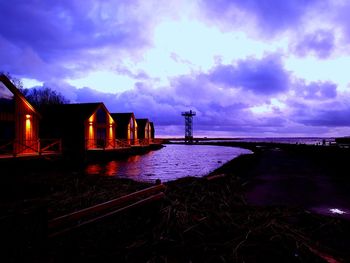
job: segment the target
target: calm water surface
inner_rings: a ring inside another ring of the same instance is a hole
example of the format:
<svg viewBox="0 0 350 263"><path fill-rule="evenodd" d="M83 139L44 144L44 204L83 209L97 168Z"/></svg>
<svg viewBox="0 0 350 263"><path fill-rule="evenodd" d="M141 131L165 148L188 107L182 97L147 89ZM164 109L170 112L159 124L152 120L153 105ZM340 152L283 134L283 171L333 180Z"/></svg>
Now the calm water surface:
<svg viewBox="0 0 350 263"><path fill-rule="evenodd" d="M233 139L207 140L205 141L212 142L240 142L261 143L274 143L293 144L297 144L318 145L322 145L324 142L327 146L328 145L335 142L335 138L333 137L274 137L268 138L237 138ZM179 142L185 142L183 141L176 141Z"/></svg>
<svg viewBox="0 0 350 263"><path fill-rule="evenodd" d="M143 155L132 156L124 160L116 160L105 163L101 163L89 164L84 171L88 174L98 174L108 176L113 176L121 178L128 178L140 181L154 182L157 178L164 182L174 180L182 177L191 176L201 177L207 174L219 167L225 163L242 154L249 154L251 151L244 149L233 147L212 146L202 145L169 145L159 150L150 152Z"/></svg>

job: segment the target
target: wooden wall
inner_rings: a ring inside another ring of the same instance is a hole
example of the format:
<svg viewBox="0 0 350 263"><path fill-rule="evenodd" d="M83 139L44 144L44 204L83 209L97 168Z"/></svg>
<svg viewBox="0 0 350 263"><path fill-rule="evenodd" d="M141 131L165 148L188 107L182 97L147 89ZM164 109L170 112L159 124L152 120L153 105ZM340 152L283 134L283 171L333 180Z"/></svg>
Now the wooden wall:
<svg viewBox="0 0 350 263"><path fill-rule="evenodd" d="M102 106L100 106L85 122L85 131L86 149L93 149L100 148L111 149L115 148L116 142L115 143L116 135L116 124L115 122L107 110ZM96 114L99 109L104 110L106 115L106 123L98 123ZM104 130L106 137L105 135L103 146L101 144L101 138L99 135L99 130Z"/></svg>
<svg viewBox="0 0 350 263"><path fill-rule="evenodd" d="M29 106L26 102L15 96L15 144L14 151L16 154L21 153L34 153L39 151L39 138L38 134L39 130L39 118L38 114L32 111Z"/></svg>
<svg viewBox="0 0 350 263"><path fill-rule="evenodd" d="M135 118L133 117L132 116L128 126L128 140L129 140L131 145L136 145L138 141L137 129L138 129L137 123ZM133 122L133 127L131 127L131 122Z"/></svg>

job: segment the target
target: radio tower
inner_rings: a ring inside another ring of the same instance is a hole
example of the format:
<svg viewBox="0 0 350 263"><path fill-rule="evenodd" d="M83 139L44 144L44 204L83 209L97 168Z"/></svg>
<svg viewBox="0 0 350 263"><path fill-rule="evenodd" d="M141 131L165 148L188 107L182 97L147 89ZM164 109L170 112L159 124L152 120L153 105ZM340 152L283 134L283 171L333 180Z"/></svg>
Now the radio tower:
<svg viewBox="0 0 350 263"><path fill-rule="evenodd" d="M190 111L182 112L181 115L185 117L185 142L188 143L192 143L193 141L193 116L197 115L195 114L197 113L191 110Z"/></svg>

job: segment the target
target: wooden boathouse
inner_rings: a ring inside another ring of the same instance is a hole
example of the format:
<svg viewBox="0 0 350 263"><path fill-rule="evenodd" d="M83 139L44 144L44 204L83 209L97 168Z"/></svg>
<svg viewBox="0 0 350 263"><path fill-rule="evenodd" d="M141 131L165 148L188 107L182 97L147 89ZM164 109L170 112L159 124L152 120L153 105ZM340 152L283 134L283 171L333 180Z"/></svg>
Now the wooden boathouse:
<svg viewBox="0 0 350 263"><path fill-rule="evenodd" d="M93 150L108 150L117 148L115 133L116 123L103 103L98 103L63 104L59 105L49 105L43 107L42 116L43 116L42 123L40 127L40 136L51 136L62 138L62 144L64 153L69 154L85 153L86 151Z"/></svg>
<svg viewBox="0 0 350 263"><path fill-rule="evenodd" d="M152 137L150 137L153 142L155 138L155 132L154 123L152 122L150 122L151 136Z"/></svg>
<svg viewBox="0 0 350 263"><path fill-rule="evenodd" d="M117 122L116 131L116 137L118 138L117 142L121 145L132 146L138 146L139 144L137 130L138 124L135 117L134 113L111 113L112 118Z"/></svg>
<svg viewBox="0 0 350 263"><path fill-rule="evenodd" d="M87 154L97 154L102 151L104 152L108 151L110 155L120 153L134 153L139 147L134 146L147 146L154 142L154 125L147 119L139 119L139 125L136 119L134 113L116 113L110 114L108 110L102 102L94 103L60 104L42 106L39 113L26 99L6 75L0 75L0 158L9 158L25 156L38 156L52 154L59 154L63 153L67 156L84 156ZM129 151L132 146L133 150Z"/></svg>
<svg viewBox="0 0 350 263"><path fill-rule="evenodd" d="M151 136L151 128L150 123L148 119L136 119L137 124L138 124L137 130L138 138L141 146L142 145L148 145L150 144Z"/></svg>
<svg viewBox="0 0 350 263"><path fill-rule="evenodd" d="M60 153L60 140L45 140L41 141L39 138L39 123L41 116L35 108L28 102L24 96L11 81L6 75L2 74L0 76L0 158L25 157L51 153Z"/></svg>

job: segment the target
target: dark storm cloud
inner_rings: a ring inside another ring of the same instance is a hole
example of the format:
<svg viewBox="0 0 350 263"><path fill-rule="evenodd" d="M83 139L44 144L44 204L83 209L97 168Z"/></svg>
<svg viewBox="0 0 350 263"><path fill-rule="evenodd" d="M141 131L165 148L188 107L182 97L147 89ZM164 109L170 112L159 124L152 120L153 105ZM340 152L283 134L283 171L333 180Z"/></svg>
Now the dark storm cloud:
<svg viewBox="0 0 350 263"><path fill-rule="evenodd" d="M309 126L317 126L338 127L350 127L350 118L349 120L350 112L350 108L339 109L335 110L334 110L330 108L328 109L322 109L315 112L311 115L311 114L304 116L299 122Z"/></svg>
<svg viewBox="0 0 350 263"><path fill-rule="evenodd" d="M1 71L16 75L32 78L42 79L59 78L63 77L69 74L71 74L69 70L63 67L56 64L51 64L44 61L34 50L29 47L20 47L15 44L10 42L2 37L0 33L0 69Z"/></svg>
<svg viewBox="0 0 350 263"><path fill-rule="evenodd" d="M330 129L338 127L350 127L350 112L349 101L346 97L339 100L330 99L330 100L315 99L315 101L308 101L298 100L298 96L288 102L291 113L288 117L288 119L297 123L310 127L322 127ZM333 86L329 83L325 83L325 86ZM331 98L334 96L333 91L331 91ZM318 86L322 86L319 82ZM333 90L333 87L329 89ZM317 103L314 102L317 100Z"/></svg>
<svg viewBox="0 0 350 263"><path fill-rule="evenodd" d="M92 1L52 1L54 2L29 0L27 1L16 0L12 1L1 1L0 6L1 10L6 10L6 13L0 17L1 29L1 35L5 38L16 43L20 46L29 46L37 51L41 51L45 59L55 58L57 53L65 51L68 53L76 49L94 47L100 47L110 43L121 44L126 44L140 34L137 26L134 22L118 20L118 15L117 11L119 7L115 4L110 7L116 11L108 15L107 10L103 10L103 5L97 5ZM127 1L118 1L119 6L127 5ZM94 15L88 16L94 9ZM132 43L136 46L139 42L136 41Z"/></svg>
<svg viewBox="0 0 350 263"><path fill-rule="evenodd" d="M296 86L298 86L297 90L297 94L305 99L310 100L323 100L332 99L336 98L337 94L337 86L335 83L329 82L312 82L308 84L303 83Z"/></svg>
<svg viewBox="0 0 350 263"><path fill-rule="evenodd" d="M310 54L313 54L320 58L326 58L330 56L335 47L334 38L334 33L331 31L319 30L311 34L306 35L295 47L294 49L296 54L300 56L306 56Z"/></svg>
<svg viewBox="0 0 350 263"><path fill-rule="evenodd" d="M157 124L159 134L171 134L176 135L181 134L184 122L181 112L191 109L196 111L197 115L194 120L196 130L203 134L212 131L232 132L242 134L287 134L293 132L297 132L301 124L310 127L329 126L333 127L350 125L348 118L350 110L323 110L327 109L335 109L336 105L327 102L317 108L313 108L298 99L301 95L286 103L292 112L289 116L282 112L277 112L271 116L265 115L256 116L251 112L250 107L256 105L256 101L247 102L243 96L247 93L237 94L229 94L226 89L218 89L213 85L203 86L203 74L197 84L196 78L184 77L173 83L174 87L166 87L154 89L143 83L137 83L134 89L115 94L100 92L88 87L77 89L64 83L48 84L43 85L59 91L73 102L104 102L110 112L134 112L138 118L149 118ZM302 87L309 90L309 94L304 94L306 99L319 100L320 90L324 89L322 97L334 98L334 85L330 83L312 83ZM194 92L184 92L189 83L198 87ZM293 131L290 127L291 123L298 126ZM253 97L260 97L258 94Z"/></svg>
<svg viewBox="0 0 350 263"><path fill-rule="evenodd" d="M280 58L274 55L269 55L260 60L252 58L250 59L240 61L235 65L219 65L210 72L209 79L215 83L220 83L232 87L240 87L258 94L272 94L282 92L287 90L289 86L289 76L283 67Z"/></svg>
<svg viewBox="0 0 350 263"><path fill-rule="evenodd" d="M100 92L88 87L78 89L65 83L45 83L43 87L49 87L60 92L73 103L82 102L102 102L106 105L110 112L134 112L137 118L148 118L155 122L158 126L164 126L164 132L169 132L165 126L182 126L184 122L181 112L191 109L197 111L196 123L197 127L203 127L203 130L220 129L220 127L229 130L241 130L245 127L252 127L259 122L262 125L268 122L260 120L256 121L247 110L249 105L239 101L233 102L234 96L228 95L227 101L233 100L223 105L221 99L226 93L224 90L215 94L214 86L210 92L211 97L199 91L195 96L195 102L193 102L194 94L190 93L184 94L181 89L174 87L165 87L158 89L154 89L150 88L144 84L139 83L131 90L116 94ZM179 130L175 129L178 135Z"/></svg>
<svg viewBox="0 0 350 263"><path fill-rule="evenodd" d="M237 95L231 95L228 89L233 89L240 90L244 92L252 92L258 95L265 96L269 96L283 92L289 89L290 83L289 73L283 69L279 55L270 55L260 59L250 58L238 61L235 65L217 65L207 73L200 73L192 75L186 75L177 77L172 80L172 85L180 96L185 98L186 100L191 101L195 98L197 104L202 101L207 104L213 100L219 101L225 104L225 99L232 97L233 102L237 99ZM248 105L255 102L246 101L250 98L246 94L245 98L240 98ZM219 87L224 87L224 89L219 89Z"/></svg>
<svg viewBox="0 0 350 263"><path fill-rule="evenodd" d="M236 15L234 9L236 8L248 14L246 18L249 22L253 16L256 18L259 30L269 33L274 33L285 29L289 27L296 27L298 24L309 9L319 3L325 4L325 1L313 0L249 0L245 1L237 0L202 0L204 7L211 19L220 20L227 24L234 23L243 23L243 21L236 21Z"/></svg>
<svg viewBox="0 0 350 263"><path fill-rule="evenodd" d="M160 92L139 83L133 89L119 93L109 93L101 92L89 87L86 87L79 89L62 82L63 83L45 83L43 87L48 87L61 92L72 103L103 102L107 107L110 112L134 112L137 118L148 118L156 122L160 125L177 125L182 124L182 118L180 114L186 107L178 100L174 100L174 96L171 90L162 89L163 94L159 94Z"/></svg>
<svg viewBox="0 0 350 263"><path fill-rule="evenodd" d="M184 105L197 111L198 119L198 124L203 130L218 129L236 131L241 130L251 131L257 129L257 127L281 127L285 125L285 121L282 117L270 116L258 118L253 115L249 107L265 103L272 97L288 90L290 86L290 80L289 73L283 69L279 55L269 55L260 59L248 58L231 65L217 65L206 73L203 72L191 75L184 75L173 78L171 82L172 92L168 99L176 97L178 100L170 102L174 105Z"/></svg>
<svg viewBox="0 0 350 263"><path fill-rule="evenodd" d="M110 112L134 112L138 118L148 118L155 122L160 128L158 131L164 134L181 134L184 121L181 112L191 109L197 112L195 119L196 128L203 134L207 131L219 131L243 134L287 134L293 132L298 132L298 128L307 126L314 131L314 127L327 125L331 127L348 125L349 121L345 118L349 111L335 110L336 106L332 103L337 96L337 85L331 82L312 82L307 84L301 80L291 80L289 73L283 69L278 55L270 55L259 59L248 58L231 65L217 65L209 71L174 77L168 87L154 88L140 77L140 82L136 83L133 89L119 93L104 93L89 87L78 89L64 83L46 83L45 86L59 91L73 102L104 102ZM290 113L285 112L276 106L271 106L271 99L292 90L296 95L284 102ZM260 105L270 105L272 110L267 114L254 114L250 108ZM135 74L130 71L125 74ZM324 111L328 108L334 111ZM291 130L291 122L294 126Z"/></svg>
<svg viewBox="0 0 350 263"><path fill-rule="evenodd" d="M111 1L96 2L91 0L83 1L38 1L30 0L26 1L14 0L12 1L0 1L0 8L3 12L0 18L0 53L1 57L9 57L4 61L0 61L0 68L15 74L22 74L26 70L31 71L30 67L36 67L38 71L27 74L43 80L40 71L45 75L45 70L48 65L50 74L69 74L64 64L74 60L75 68L83 67L93 67L100 57L99 51L94 53L89 51L99 48L118 47L132 49L138 48L145 44L144 33L146 28L136 17L125 19L126 8L132 8L132 2L126 1ZM21 63L23 59L27 60L25 64ZM49 64L55 62L55 66ZM75 72L71 70L71 74Z"/></svg>

